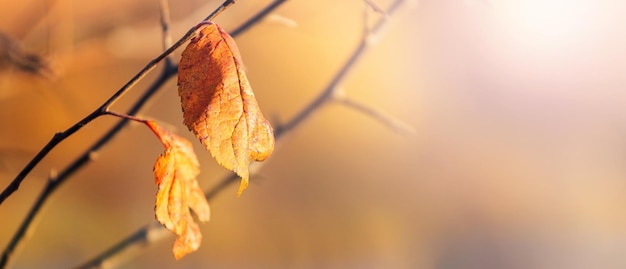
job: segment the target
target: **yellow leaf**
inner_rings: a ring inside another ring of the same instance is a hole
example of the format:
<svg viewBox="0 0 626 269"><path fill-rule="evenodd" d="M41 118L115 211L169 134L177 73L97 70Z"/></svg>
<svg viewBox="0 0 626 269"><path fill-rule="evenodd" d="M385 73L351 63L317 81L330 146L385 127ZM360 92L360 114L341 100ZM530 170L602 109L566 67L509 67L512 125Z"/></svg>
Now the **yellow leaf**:
<svg viewBox="0 0 626 269"><path fill-rule="evenodd" d="M172 249L176 260L198 249L201 243L202 237L198 226L190 213L190 209L195 212L199 220L205 222L209 220L210 214L208 202L199 186L196 178L199 173L199 164L190 142L161 128L151 121L146 121L147 126L158 136L165 148L165 152L157 158L154 167L155 182L158 187L155 206L155 214L158 221L178 236Z"/></svg>
<svg viewBox="0 0 626 269"><path fill-rule="evenodd" d="M274 147L274 139L272 127L262 115L244 71L242 60L234 40L218 25L211 23L206 27L191 41L183 52L179 65L178 82L185 125L195 134L220 165L235 172L242 179L238 194L239 196L248 185L249 175L248 167L251 161L262 161L270 155Z"/></svg>

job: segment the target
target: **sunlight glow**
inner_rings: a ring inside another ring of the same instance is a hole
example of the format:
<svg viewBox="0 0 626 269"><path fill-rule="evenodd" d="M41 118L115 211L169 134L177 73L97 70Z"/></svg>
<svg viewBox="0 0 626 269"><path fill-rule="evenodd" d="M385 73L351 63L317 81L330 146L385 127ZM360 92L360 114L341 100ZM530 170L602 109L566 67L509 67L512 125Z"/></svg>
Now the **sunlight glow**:
<svg viewBox="0 0 626 269"><path fill-rule="evenodd" d="M526 0L522 1L515 1L506 7L510 22L514 24L514 28L521 34L524 39L538 43L542 45L560 45L584 39L584 33L588 31L591 22L590 11L590 2L586 0Z"/></svg>

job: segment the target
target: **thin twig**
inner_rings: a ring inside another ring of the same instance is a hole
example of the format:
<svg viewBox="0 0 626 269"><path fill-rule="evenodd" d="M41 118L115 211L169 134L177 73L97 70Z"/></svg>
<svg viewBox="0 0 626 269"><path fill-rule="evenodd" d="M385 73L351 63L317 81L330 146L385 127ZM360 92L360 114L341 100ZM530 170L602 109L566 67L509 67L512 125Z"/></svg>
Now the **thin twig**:
<svg viewBox="0 0 626 269"><path fill-rule="evenodd" d="M365 33L357 47L352 54L327 86L323 92L289 122L278 127L275 132L276 136L282 135L283 132L289 132L304 121L309 118L313 111L334 98L336 91L338 91L341 83L347 76L362 56L373 43L367 41L373 36L379 35L381 30L388 20L389 16L396 12L400 5L406 1L404 0L395 0L385 13L387 16L382 17L378 22Z"/></svg>
<svg viewBox="0 0 626 269"><path fill-rule="evenodd" d="M166 49L172 45L172 41L170 32L169 30L171 22L170 16L169 1L170 0L160 0L159 3L160 17L160 21L162 32L162 41L163 49Z"/></svg>
<svg viewBox="0 0 626 269"><path fill-rule="evenodd" d="M337 74L319 95L293 118L285 124L278 127L275 131L275 137L277 145L282 143L290 133L303 124L306 120L310 118L327 103L335 99L336 93L339 88L339 84L346 78L348 71L354 67L358 59L364 55L367 47L371 45L367 40L368 36L364 36L360 43L351 56L344 64ZM99 255L85 263L77 268L101 268L122 262L122 257L127 258L139 252L146 247L167 237L170 233L163 233L167 230L161 225L153 221ZM236 182L239 178L236 174L231 173L216 185L204 192L207 200L211 200L227 187ZM385 13L389 16L395 13L398 9L407 0L395 0ZM376 25L372 27L369 34L378 34L383 25L387 22L387 16L378 21ZM254 162L250 168L252 175L256 174L264 163ZM255 16L256 20L260 20ZM266 15L270 12L265 12Z"/></svg>
<svg viewBox="0 0 626 269"><path fill-rule="evenodd" d="M353 109L366 115L378 121L394 131L403 134L415 134L416 130L410 125L390 115L384 111L375 107L359 102L353 99L343 95L335 95L333 100L341 104Z"/></svg>
<svg viewBox="0 0 626 269"><path fill-rule="evenodd" d="M152 60L140 71L106 101L97 109L75 124L66 130L55 134L52 138L33 159L29 162L12 182L0 194L0 204L19 188L19 186L24 179L30 172L55 146L98 117L104 115L107 110L125 94L161 61L179 47L190 39L195 35L197 28L193 27L184 36L160 55ZM209 20L219 14L228 6L234 3L234 0L227 0L205 20Z"/></svg>
<svg viewBox="0 0 626 269"><path fill-rule="evenodd" d="M249 29L254 25L264 18L277 8L286 2L288 0L275 0L269 4L263 9L256 14L240 26L231 32L231 36L237 36L241 34Z"/></svg>
<svg viewBox="0 0 626 269"><path fill-rule="evenodd" d="M182 37L175 43L166 50L160 55L154 59L117 92L102 105L100 109L103 114L106 111L122 96L142 78L151 70L162 60L170 55L173 51L177 49L192 38L197 34L198 27L194 26ZM203 21L209 21L211 20L222 12L229 6L235 2L234 0L226 0Z"/></svg>
<svg viewBox="0 0 626 269"><path fill-rule="evenodd" d="M164 50L165 50L172 45L172 39L171 34L169 30L170 29L171 21L169 5L169 0L159 0L160 14L160 21L162 32L162 45ZM171 55L169 55L164 59L165 67L163 68L168 69L174 67L174 64Z"/></svg>
<svg viewBox="0 0 626 269"><path fill-rule="evenodd" d="M374 2L371 0L364 0L367 6L368 6L373 10L378 13L383 14L383 15L387 13Z"/></svg>
<svg viewBox="0 0 626 269"><path fill-rule="evenodd" d="M147 246L160 241L173 235L172 233L163 227L163 225L156 221L152 221L104 252L83 264L76 267L77 269L98 268L110 268L115 267L144 251ZM204 194L209 201L232 183L237 181L239 178L236 174L232 173L215 186Z"/></svg>
<svg viewBox="0 0 626 269"><path fill-rule="evenodd" d="M195 35L197 28L193 27L180 39L172 46L156 58L151 61L134 77L99 108L65 131L55 134L48 144L30 161L4 191L0 195L0 204L14 192L18 189L21 182L40 161L59 143L99 116L105 115L111 105L133 86L151 70L162 60ZM122 119L84 153L71 164L54 177L50 177L41 193L4 251L0 263L0 268L5 268L9 263L14 254L18 245L27 234L35 217L41 209L44 203L49 197L65 180L90 161L96 152L106 144L128 123L128 119ZM127 114L130 115L135 115L166 81L177 72L177 67L173 65L166 65L161 74L149 88L131 108ZM205 18L206 21L211 20L217 16L229 6L234 4L234 0L226 0L215 10L210 15Z"/></svg>
<svg viewBox="0 0 626 269"><path fill-rule="evenodd" d="M99 108L66 130L65 131L56 133L52 138L37 154L20 172L17 176L3 191L0 195L0 204L13 193L19 188L19 186L24 179L39 162L59 143L99 116L102 115L102 111Z"/></svg>

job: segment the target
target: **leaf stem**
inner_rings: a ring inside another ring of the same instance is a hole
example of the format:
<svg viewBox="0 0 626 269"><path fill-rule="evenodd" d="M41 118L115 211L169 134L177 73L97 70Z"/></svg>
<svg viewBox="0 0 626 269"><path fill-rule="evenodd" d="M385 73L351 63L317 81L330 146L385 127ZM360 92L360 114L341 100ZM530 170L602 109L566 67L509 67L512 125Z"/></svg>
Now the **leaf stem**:
<svg viewBox="0 0 626 269"><path fill-rule="evenodd" d="M123 119L137 122L142 123L146 123L147 121L146 119L140 118L132 115L114 112L115 111L107 111L105 114L117 117Z"/></svg>

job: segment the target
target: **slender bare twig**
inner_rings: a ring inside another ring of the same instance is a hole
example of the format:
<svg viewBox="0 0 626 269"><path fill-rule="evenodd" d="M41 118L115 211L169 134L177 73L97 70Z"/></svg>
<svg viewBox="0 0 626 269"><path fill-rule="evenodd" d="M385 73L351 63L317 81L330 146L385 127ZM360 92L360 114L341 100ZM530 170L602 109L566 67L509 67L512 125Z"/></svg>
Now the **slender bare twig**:
<svg viewBox="0 0 626 269"><path fill-rule="evenodd" d="M170 17L169 0L160 0L159 2L160 18L160 22L162 30L162 41L163 49L166 49L172 45L172 41L170 32L169 30L171 22Z"/></svg>
<svg viewBox="0 0 626 269"><path fill-rule="evenodd" d="M347 75L357 62L365 53L367 48L373 44L368 41L370 35L378 35L390 16L395 13L406 0L395 0L385 12L387 15L380 19L369 31L362 39L357 47L335 76L320 94L310 103L305 107L293 118L285 124L278 126L275 131L276 144L281 144L287 137L292 132L310 118L326 104L337 99L340 84L344 81ZM163 226L153 221L99 255L76 268L103 268L122 263L124 259L140 252L152 243L155 243L171 235ZM205 192L206 200L211 200L218 194L227 187L236 182L239 178L236 174L231 173L217 184ZM251 174L256 174L264 163L255 162L250 168ZM359 112L364 110L358 107ZM264 16L268 14L266 11ZM369 112L366 114L371 116Z"/></svg>
<svg viewBox="0 0 626 269"><path fill-rule="evenodd" d="M376 3L371 0L364 0L367 6L368 6L373 10L381 14L385 14L385 11L376 4Z"/></svg>
<svg viewBox="0 0 626 269"><path fill-rule="evenodd" d="M277 8L286 2L288 0L275 0L269 4L263 9L256 14L240 26L231 32L231 36L237 36L241 34L249 29L272 12Z"/></svg>
<svg viewBox="0 0 626 269"><path fill-rule="evenodd" d="M386 126L392 130L399 133L406 134L412 134L416 133L416 129L404 122L390 115L384 111L375 107L359 102L342 94L338 94L334 96L333 100L343 105L356 110L378 121Z"/></svg>
<svg viewBox="0 0 626 269"><path fill-rule="evenodd" d="M14 192L16 191L23 180L30 172L55 146L98 117L104 115L107 110L125 94L161 61L175 50L194 36L197 29L194 27L187 32L184 36L160 55L151 61L140 71L98 108L81 120L64 131L56 133L52 138L28 164L24 168L12 182L0 194L0 204ZM222 12L228 6L234 3L234 0L227 0L217 9L212 14L211 18Z"/></svg>
<svg viewBox="0 0 626 269"><path fill-rule="evenodd" d="M171 23L170 11L169 4L169 0L159 0L160 20L162 36L162 44L164 51L172 45L172 39L170 31L169 31ZM160 76L166 79L177 73L177 67L174 63L170 54L164 59L164 64L163 71ZM208 16L205 20L209 20ZM160 88L161 85L157 86Z"/></svg>
<svg viewBox="0 0 626 269"><path fill-rule="evenodd" d="M365 32L360 42L346 62L332 79L323 92L289 122L278 127L275 132L276 136L280 136L284 132L290 131L300 124L305 120L309 118L313 111L317 109L335 97L341 83L346 77L369 47L373 45L370 41L371 37L379 35L381 31L386 24L389 18L406 0L395 0L385 12L386 16L382 17L375 25Z"/></svg>
<svg viewBox="0 0 626 269"><path fill-rule="evenodd" d="M163 227L163 225L156 221L152 221L118 243L96 257L76 267L77 269L98 268L113 268L123 263L133 257L144 251L146 247L158 242L173 235L172 233ZM239 178L236 174L232 173L227 177L222 180L222 181L205 193L208 201L213 198L232 183L236 182Z"/></svg>
<svg viewBox="0 0 626 269"><path fill-rule="evenodd" d="M197 28L193 27L173 45L156 58L151 61L127 83L102 105L83 119L63 132L56 133L50 141L42 149L23 169L4 191L0 195L0 204L9 196L16 191L23 180L38 163L59 143L99 116L105 115L112 105L160 62L175 50L195 35ZM44 203L53 192L75 172L89 162L97 151L106 144L128 123L128 119L122 119L82 155L54 177L50 177L41 193L4 251L0 263L0 268L6 268L18 245L26 235L35 217L41 209ZM176 73L177 68L173 65L166 65L161 74L151 86L129 110L127 115L135 115L159 88L172 76ZM204 20L212 20L234 2L234 0L226 0Z"/></svg>

